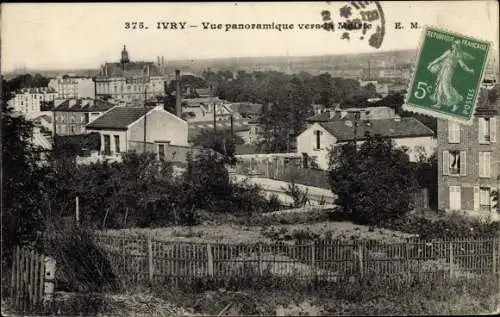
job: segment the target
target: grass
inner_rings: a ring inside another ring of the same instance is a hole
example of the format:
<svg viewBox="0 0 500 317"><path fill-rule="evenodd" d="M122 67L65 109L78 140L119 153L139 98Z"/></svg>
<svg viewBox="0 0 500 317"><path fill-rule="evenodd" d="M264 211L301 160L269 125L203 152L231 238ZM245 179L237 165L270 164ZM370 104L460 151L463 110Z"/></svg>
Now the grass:
<svg viewBox="0 0 500 317"><path fill-rule="evenodd" d="M316 235L321 238L335 239L339 238L348 240L359 239L370 239L382 241L400 242L411 235L386 229L373 229L368 226L356 225L351 222L344 221L340 222L323 221L314 223L308 223L305 230L303 224L284 224L257 226L251 226L236 224L227 224L199 225L190 227L178 226L151 229L146 228L107 230L105 234L131 237L132 236L144 236L150 233L154 239L162 241L193 242L203 243L210 242L229 243L233 244L262 242L263 243L271 243L275 241L286 240L294 240L293 237L304 236Z"/></svg>
<svg viewBox="0 0 500 317"><path fill-rule="evenodd" d="M254 281L262 287L247 288L249 284L225 285L205 283L199 284L197 288L175 288L170 285L157 284L150 287L130 287L124 292L113 294L88 294L84 296L72 296L64 293L58 297L67 299L60 302L59 309L69 315L70 311L87 312L96 312L106 316L172 316L176 315L199 316L217 315L225 309L228 315L276 315L277 309L286 316L311 315L435 315L458 314L480 314L491 313L498 309L498 287L495 287L496 280L488 276L467 281L459 279L454 281L432 279L409 285L397 285L397 280L385 281L373 275L363 280L352 282L344 282L315 289L303 287L284 291L273 288L270 280Z"/></svg>

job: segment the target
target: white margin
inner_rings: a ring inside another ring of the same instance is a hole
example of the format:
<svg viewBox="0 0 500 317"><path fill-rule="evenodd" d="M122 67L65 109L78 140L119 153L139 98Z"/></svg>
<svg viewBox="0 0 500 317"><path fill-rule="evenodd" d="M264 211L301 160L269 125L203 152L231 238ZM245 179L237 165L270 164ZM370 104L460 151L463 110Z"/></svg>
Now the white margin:
<svg viewBox="0 0 500 317"><path fill-rule="evenodd" d="M479 97L481 85L484 79L485 71L490 56L490 48L494 44L490 41L479 39L452 31L450 31L445 28L424 25L422 33L420 37L417 56L414 64L412 68L413 74L409 85L407 91L402 108L405 111L425 115L439 119L447 120L459 123L460 124L471 126L475 117L475 112ZM470 119L466 120L461 119L452 115L447 115L434 111L415 106L407 103L410 97L411 89L413 85L416 74L416 69L419 62L421 53L423 49L423 44L426 38L426 34L429 29L451 34L452 35L480 42L487 43L488 45L485 58L482 67L478 85L479 85L476 90L476 94L474 104L471 110L471 115Z"/></svg>

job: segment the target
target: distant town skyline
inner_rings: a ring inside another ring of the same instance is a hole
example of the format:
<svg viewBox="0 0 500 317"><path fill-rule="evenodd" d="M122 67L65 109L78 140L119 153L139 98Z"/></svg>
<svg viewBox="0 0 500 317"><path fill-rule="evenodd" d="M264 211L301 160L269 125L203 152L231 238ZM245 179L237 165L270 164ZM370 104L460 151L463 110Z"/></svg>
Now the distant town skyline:
<svg viewBox="0 0 500 317"><path fill-rule="evenodd" d="M292 23L296 25L303 23L322 23L321 10L329 10L338 16L339 9L347 3L341 2L240 3L94 3L56 4L14 3L2 4L2 29L1 64L3 74L21 68L46 70L73 69L95 69L106 62L118 61L123 44L127 46L132 61L157 61L157 56L163 56L165 61L230 58L286 56L315 56L417 49L422 29L410 29L410 22L417 22L420 26L433 25L493 42L493 47L498 48L498 2L489 1L476 1L381 2L386 22L386 34L380 49L375 49L360 39L342 40L340 31L310 30L277 31L273 30L238 30L226 32L222 30L202 30L202 23ZM182 30L157 30L157 22L182 22L199 27ZM124 24L133 21L142 22L149 26L148 30L126 30ZM395 30L395 22L400 22L406 29Z"/></svg>

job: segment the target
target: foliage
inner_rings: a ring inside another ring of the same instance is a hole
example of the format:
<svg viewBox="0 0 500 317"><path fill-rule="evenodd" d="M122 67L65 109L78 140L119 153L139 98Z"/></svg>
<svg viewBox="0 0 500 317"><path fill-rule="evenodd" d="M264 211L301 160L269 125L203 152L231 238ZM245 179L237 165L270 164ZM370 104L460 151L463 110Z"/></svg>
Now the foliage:
<svg viewBox="0 0 500 317"><path fill-rule="evenodd" d="M438 181L437 177L438 173L438 161L436 151L429 156L424 150L420 150L418 155L417 161L414 165L415 170L414 174L415 174L419 189L420 188L427 188L429 196L429 206L433 209L437 209L438 191Z"/></svg>
<svg viewBox="0 0 500 317"><path fill-rule="evenodd" d="M2 159L1 164L3 168L2 174L3 190L2 208L3 214L1 231L2 235L2 266L10 260L11 253L15 245L38 244L44 226L43 219L44 211L40 202L44 200L44 191L40 189L40 184L44 178L44 168L40 166L37 154L39 149L31 142L33 131L33 124L20 116L15 116L7 106L3 101L2 110Z"/></svg>
<svg viewBox="0 0 500 317"><path fill-rule="evenodd" d="M293 206L293 208L301 208L305 206L309 202L308 195L308 189L304 190L303 190L294 182L290 183L289 182L288 188L285 188L285 193L291 197L292 197L293 201L294 201Z"/></svg>
<svg viewBox="0 0 500 317"><path fill-rule="evenodd" d="M25 88L47 87L50 80L46 78L40 74L30 75L32 74L23 74L16 77L8 81L4 82L3 89L10 91L14 91Z"/></svg>
<svg viewBox="0 0 500 317"><path fill-rule="evenodd" d="M59 291L80 292L101 292L117 290L119 286L119 282L116 277L104 251L94 243L91 233L83 229L78 228L74 230L53 230L48 233L45 239L44 250L44 254L50 256L54 257L57 263L57 273L56 277Z"/></svg>
<svg viewBox="0 0 500 317"><path fill-rule="evenodd" d="M244 143L244 140L240 137L236 135L231 135L231 131L225 130L219 131L207 130L199 134L194 138L193 143L195 146L199 146L205 148L210 149L224 156L224 162L232 165L236 163L235 155L236 149L236 145Z"/></svg>
<svg viewBox="0 0 500 317"><path fill-rule="evenodd" d="M417 234L423 239L428 239L473 238L479 238L492 237L496 235L500 232L500 222L484 222L478 219L470 219L463 217L454 215L434 220L435 221L421 217L406 217L387 222L383 224L383 227L390 229L413 234Z"/></svg>
<svg viewBox="0 0 500 317"><path fill-rule="evenodd" d="M357 149L355 144L351 142L337 147L331 152L330 161L330 182L332 190L338 197L336 203L346 212L352 215L352 220L359 223L368 224L381 224L384 220L400 217L409 211L410 199L416 185L413 170L405 151L395 147L391 140L377 136L373 137L367 135L366 141Z"/></svg>

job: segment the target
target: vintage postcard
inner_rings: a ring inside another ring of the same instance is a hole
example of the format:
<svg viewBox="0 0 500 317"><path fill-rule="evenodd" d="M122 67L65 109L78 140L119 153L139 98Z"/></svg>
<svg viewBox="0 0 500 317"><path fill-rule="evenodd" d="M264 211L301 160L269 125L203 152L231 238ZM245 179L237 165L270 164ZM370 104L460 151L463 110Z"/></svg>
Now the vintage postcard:
<svg viewBox="0 0 500 317"><path fill-rule="evenodd" d="M500 153L499 2L492 0L468 1L365 1L253 2L1 3L0 12L2 136L1 177L1 316L311 316L492 314L500 312Z"/></svg>

